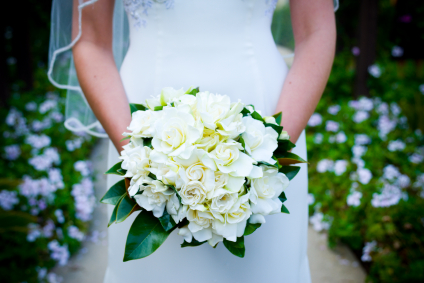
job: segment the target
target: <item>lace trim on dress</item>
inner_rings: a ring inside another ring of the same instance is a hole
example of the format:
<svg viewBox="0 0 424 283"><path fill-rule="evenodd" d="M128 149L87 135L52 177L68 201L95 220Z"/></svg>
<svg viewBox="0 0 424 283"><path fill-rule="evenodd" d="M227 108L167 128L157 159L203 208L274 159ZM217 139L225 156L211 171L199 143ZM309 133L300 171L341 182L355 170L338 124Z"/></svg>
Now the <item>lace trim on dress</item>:
<svg viewBox="0 0 424 283"><path fill-rule="evenodd" d="M165 5L167 9L172 8L174 4L174 0L123 0L124 8L128 15L133 19L134 23L134 27L138 29L142 26L145 26L147 22L145 18L148 16L148 13L154 2Z"/></svg>

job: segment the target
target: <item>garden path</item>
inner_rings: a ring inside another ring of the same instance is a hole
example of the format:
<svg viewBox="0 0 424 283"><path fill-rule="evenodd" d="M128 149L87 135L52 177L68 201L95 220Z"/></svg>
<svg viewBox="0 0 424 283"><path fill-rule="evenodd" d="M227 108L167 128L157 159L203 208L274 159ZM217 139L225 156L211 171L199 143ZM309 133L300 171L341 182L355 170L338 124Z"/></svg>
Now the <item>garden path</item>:
<svg viewBox="0 0 424 283"><path fill-rule="evenodd" d="M90 229L79 253L71 258L68 264L63 267L58 267L52 271L63 278L63 283L102 283L107 263L107 206L98 204L95 209ZM326 234L318 233L309 226L308 247L308 253L312 279L312 283L361 283L365 281L366 274L354 256L346 246L339 246L332 250L327 248ZM106 178L103 174L107 169L107 157L108 141L100 138L93 152L91 158L97 178L95 185L96 199L100 199L104 194L106 186Z"/></svg>

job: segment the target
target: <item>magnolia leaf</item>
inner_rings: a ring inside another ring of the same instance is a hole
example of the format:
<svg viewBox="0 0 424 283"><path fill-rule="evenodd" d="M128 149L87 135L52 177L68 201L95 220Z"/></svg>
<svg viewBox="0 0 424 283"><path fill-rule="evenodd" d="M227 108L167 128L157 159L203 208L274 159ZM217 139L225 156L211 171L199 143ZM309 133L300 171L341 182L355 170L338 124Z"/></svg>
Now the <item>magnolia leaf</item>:
<svg viewBox="0 0 424 283"><path fill-rule="evenodd" d="M197 88L189 88L186 93L187 94L193 95L196 96L196 95L199 91L199 87L195 87Z"/></svg>
<svg viewBox="0 0 424 283"><path fill-rule="evenodd" d="M258 120L264 123L265 123L265 121L262 117L258 112L254 111L255 112L251 113L251 117L254 119Z"/></svg>
<svg viewBox="0 0 424 283"><path fill-rule="evenodd" d="M121 142L128 139L132 139L130 138L132 137L128 136L123 138L118 142Z"/></svg>
<svg viewBox="0 0 424 283"><path fill-rule="evenodd" d="M142 210L138 215L134 221L129 231L127 238L125 249L124 259L123 260L124 262L137 259L143 258L148 256L158 249L167 238L171 231L165 231L162 226L158 218L156 218L150 211Z"/></svg>
<svg viewBox="0 0 424 283"><path fill-rule="evenodd" d="M116 205L119 200L127 191L126 192L126 187L125 180L120 180L111 187L102 198L100 201L102 203Z"/></svg>
<svg viewBox="0 0 424 283"><path fill-rule="evenodd" d="M289 140L278 140L278 148L284 150L285 152L290 150L294 148L295 147L297 146Z"/></svg>
<svg viewBox="0 0 424 283"><path fill-rule="evenodd" d="M280 125L281 125L282 117L282 112L280 112L278 113L273 115L273 116L275 119L277 124Z"/></svg>
<svg viewBox="0 0 424 283"><path fill-rule="evenodd" d="M191 242L189 243L184 240L184 241L181 245L181 247L192 247L199 246L205 243L206 243L206 241L200 242L199 242L195 239L193 238Z"/></svg>
<svg viewBox="0 0 424 283"><path fill-rule="evenodd" d="M121 167L122 161L117 163L114 166L108 170L105 174L114 174L122 176L126 174L122 174L124 173L117 171L122 168Z"/></svg>
<svg viewBox="0 0 424 283"><path fill-rule="evenodd" d="M281 210L282 213L290 214L290 213L286 206L282 205Z"/></svg>
<svg viewBox="0 0 424 283"><path fill-rule="evenodd" d="M266 128L267 127L271 127L277 132L278 136L280 135L283 129L283 127L275 124L269 123L265 123Z"/></svg>
<svg viewBox="0 0 424 283"><path fill-rule="evenodd" d="M129 104L130 108L131 114L135 112L140 110L142 111L146 111L148 108L145 106L141 104L135 104L131 103Z"/></svg>
<svg viewBox="0 0 424 283"><path fill-rule="evenodd" d="M233 254L239 257L243 258L245 254L244 237L243 235L242 237L238 237L236 242L229 241L224 238L223 243L226 248Z"/></svg>
<svg viewBox="0 0 424 283"><path fill-rule="evenodd" d="M250 113L250 112L247 108L243 108L243 110L241 112L243 116L244 117L249 115Z"/></svg>
<svg viewBox="0 0 424 283"><path fill-rule="evenodd" d="M278 199L279 198L282 203L284 203L287 199L286 194L285 196L285 192L283 192L279 195Z"/></svg>
<svg viewBox="0 0 424 283"><path fill-rule="evenodd" d="M123 222L126 218L139 208L138 204L131 198L126 194L125 195L120 202L117 211L116 218L116 222L119 223Z"/></svg>
<svg viewBox="0 0 424 283"><path fill-rule="evenodd" d="M161 111L163 108L163 106L155 106L154 109L154 111Z"/></svg>
<svg viewBox="0 0 424 283"><path fill-rule="evenodd" d="M257 229L261 226L261 223L257 223L253 224L251 223L247 223L244 233L244 236L250 235L251 234Z"/></svg>
<svg viewBox="0 0 424 283"><path fill-rule="evenodd" d="M118 201L114 208L108 224L108 228L111 225L116 221L117 217L117 213L119 205L121 201L126 195L125 193Z"/></svg>
<svg viewBox="0 0 424 283"><path fill-rule="evenodd" d="M282 166L279 170L279 172L284 173L287 177L290 181L291 180L296 176L300 169L300 167L298 166Z"/></svg>
<svg viewBox="0 0 424 283"><path fill-rule="evenodd" d="M165 231L169 231L175 227L176 225L176 224L172 217L168 213L166 209L165 208L163 215L159 219L160 222Z"/></svg>
<svg viewBox="0 0 424 283"><path fill-rule="evenodd" d="M288 165L300 163L308 163L300 157L295 154L288 152L286 152L286 153L280 156L277 156L278 161L280 165Z"/></svg>
<svg viewBox="0 0 424 283"><path fill-rule="evenodd" d="M152 148L152 138L143 138L143 146L148 146L146 147Z"/></svg>
<svg viewBox="0 0 424 283"><path fill-rule="evenodd" d="M149 177L154 180L157 180L156 174L155 176L153 173L149 173L148 176Z"/></svg>

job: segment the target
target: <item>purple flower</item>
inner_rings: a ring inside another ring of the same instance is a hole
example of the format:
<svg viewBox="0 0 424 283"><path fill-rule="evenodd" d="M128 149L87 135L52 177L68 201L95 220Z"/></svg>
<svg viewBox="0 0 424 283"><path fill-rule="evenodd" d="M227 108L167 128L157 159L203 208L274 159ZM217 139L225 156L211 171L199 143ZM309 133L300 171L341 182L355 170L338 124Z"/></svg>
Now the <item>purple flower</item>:
<svg viewBox="0 0 424 283"><path fill-rule="evenodd" d="M93 188L93 184L91 180L85 177L81 182L81 183L73 185L71 193L75 200L76 216L79 219L83 221L87 221L91 219L91 216L94 209L95 201L94 193Z"/></svg>
<svg viewBox="0 0 424 283"><path fill-rule="evenodd" d="M382 72L379 66L375 64L374 64L370 66L369 65L368 70L369 74L376 78L379 78L381 76Z"/></svg>
<svg viewBox="0 0 424 283"><path fill-rule="evenodd" d="M342 175L346 170L348 163L346 160L337 160L334 164L334 173L338 176Z"/></svg>
<svg viewBox="0 0 424 283"><path fill-rule="evenodd" d="M51 119L55 120L54 121L58 123L63 121L63 115L59 112L52 112L50 115Z"/></svg>
<svg viewBox="0 0 424 283"><path fill-rule="evenodd" d="M394 166L390 164L383 168L383 177L388 180L393 180L399 176L400 176L400 173L398 169Z"/></svg>
<svg viewBox="0 0 424 283"><path fill-rule="evenodd" d="M25 105L25 109L28 111L35 111L37 108L37 104L34 102L30 102Z"/></svg>
<svg viewBox="0 0 424 283"><path fill-rule="evenodd" d="M359 56L360 54L360 48L356 46L352 47L351 51L354 56Z"/></svg>
<svg viewBox="0 0 424 283"><path fill-rule="evenodd" d="M330 120L326 122L326 131L337 132L339 129L339 123Z"/></svg>
<svg viewBox="0 0 424 283"><path fill-rule="evenodd" d="M9 145L4 148L6 155L6 159L11 160L15 160L20 156L21 152L19 145Z"/></svg>
<svg viewBox="0 0 424 283"><path fill-rule="evenodd" d="M394 129L395 129L397 124L395 120L390 120L390 118L388 116L384 115L379 117L378 123L377 127L379 131L379 136L383 139L385 139L388 133L389 133Z"/></svg>
<svg viewBox="0 0 424 283"><path fill-rule="evenodd" d="M348 206L352 206L356 207L360 205L362 196L362 193L357 191L352 191L347 197L347 204Z"/></svg>
<svg viewBox="0 0 424 283"><path fill-rule="evenodd" d="M61 246L60 245L57 240L53 240L48 244L48 248L51 252L50 256L53 260L57 261L60 266L62 266L66 265L68 261L70 256L69 251L67 245Z"/></svg>
<svg viewBox="0 0 424 283"><path fill-rule="evenodd" d="M308 126L314 127L320 125L322 122L322 116L320 114L316 113L314 113L310 118L308 122Z"/></svg>
<svg viewBox="0 0 424 283"><path fill-rule="evenodd" d="M91 173L91 162L87 161L82 161L82 160L74 163L74 169L82 174L82 176L86 177L87 176Z"/></svg>
<svg viewBox="0 0 424 283"><path fill-rule="evenodd" d="M27 136L26 140L24 141L28 144L37 149L41 149L41 148L49 146L51 142L51 138L46 135L42 134L43 135L31 135Z"/></svg>
<svg viewBox="0 0 424 283"><path fill-rule="evenodd" d="M328 110L327 110L329 114L334 115L335 115L340 111L341 107L339 105L336 105L328 107Z"/></svg>
<svg viewBox="0 0 424 283"><path fill-rule="evenodd" d="M420 92L424 95L424 84L421 84L419 87Z"/></svg>
<svg viewBox="0 0 424 283"><path fill-rule="evenodd" d="M75 226L69 226L68 229L68 236L71 238L78 240L78 241L82 241L84 239L85 235Z"/></svg>
<svg viewBox="0 0 424 283"><path fill-rule="evenodd" d="M363 134L358 134L356 135L355 136L355 145L363 145L370 144L371 142L371 140L367 135Z"/></svg>
<svg viewBox="0 0 424 283"><path fill-rule="evenodd" d="M373 242L367 242L364 247L363 250L363 254L361 258L362 261L364 262L368 262L372 260L370 253L375 250L377 245L376 241L371 241Z"/></svg>
<svg viewBox="0 0 424 283"><path fill-rule="evenodd" d="M399 201L404 197L402 193L401 189L396 186L388 184L385 184L383 189L381 193L380 194L374 193L372 198L371 203L373 207L387 207L398 204Z"/></svg>
<svg viewBox="0 0 424 283"><path fill-rule="evenodd" d="M388 145L388 150L391 151L391 152L404 150L406 146L405 143L400 140L393 140L395 141L390 141Z"/></svg>
<svg viewBox="0 0 424 283"><path fill-rule="evenodd" d="M347 137L343 131L339 132L336 136L336 139L337 143L343 143L347 141Z"/></svg>
<svg viewBox="0 0 424 283"><path fill-rule="evenodd" d="M324 160L320 160L317 165L317 170L319 173L323 173L327 171L333 171L334 165L334 161L327 159L322 159Z"/></svg>
<svg viewBox="0 0 424 283"><path fill-rule="evenodd" d="M317 133L316 135L315 133L314 139L314 143L319 144L321 144L323 140L323 135L321 133Z"/></svg>
<svg viewBox="0 0 424 283"><path fill-rule="evenodd" d="M320 212L315 212L314 215L309 218L310 225L311 223L312 225L314 230L319 232L323 230L328 230L330 227L330 223L324 221L324 215Z"/></svg>
<svg viewBox="0 0 424 283"><path fill-rule="evenodd" d="M10 210L14 207L13 206L19 203L19 200L17 196L17 192L15 191L2 190L0 193L0 207L4 210Z"/></svg>
<svg viewBox="0 0 424 283"><path fill-rule="evenodd" d="M353 118L353 121L356 123L360 123L368 119L369 117L369 113L365 111L360 111L356 112Z"/></svg>
<svg viewBox="0 0 424 283"><path fill-rule="evenodd" d="M50 219L48 220L47 220L46 224L42 229L42 233L44 237L49 238L53 236L53 232L55 229L56 228L53 221Z"/></svg>
<svg viewBox="0 0 424 283"><path fill-rule="evenodd" d="M368 184L372 178L372 174L371 171L365 168L359 168L357 171L358 177L358 181L363 184Z"/></svg>
<svg viewBox="0 0 424 283"><path fill-rule="evenodd" d="M45 200L42 199L38 201L38 207L40 211L42 211L46 209L47 208L47 204L46 204Z"/></svg>
<svg viewBox="0 0 424 283"><path fill-rule="evenodd" d="M56 107L57 105L57 101L53 100L46 100L40 105L39 110L40 113L43 114L52 109Z"/></svg>
<svg viewBox="0 0 424 283"><path fill-rule="evenodd" d="M394 46L392 49L391 53L393 57L399 57L403 56L404 52L403 48L398 46Z"/></svg>
<svg viewBox="0 0 424 283"><path fill-rule="evenodd" d="M61 209L57 209L54 214L55 214L56 217L58 222L60 223L64 223L65 219L64 214L63 216L63 211Z"/></svg>

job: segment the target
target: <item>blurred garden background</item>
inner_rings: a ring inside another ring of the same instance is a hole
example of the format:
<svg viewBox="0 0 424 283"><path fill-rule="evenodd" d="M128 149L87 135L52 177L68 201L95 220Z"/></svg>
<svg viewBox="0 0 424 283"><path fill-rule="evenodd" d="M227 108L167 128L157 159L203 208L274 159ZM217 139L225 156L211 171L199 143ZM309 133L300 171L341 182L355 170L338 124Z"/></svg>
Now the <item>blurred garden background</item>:
<svg viewBox="0 0 424 283"><path fill-rule="evenodd" d="M357 266L366 272L365 282L424 282L424 21L424 2L411 0L340 0L340 6L336 14L338 35L336 58L327 87L315 113L308 123L307 132L310 190L309 198L310 228L323 234L329 248L340 246L348 247L356 257L352 261L341 260L336 264ZM92 220L97 202L94 186L102 180L100 169L96 171L89 158L93 151L99 148L100 141L84 133L71 133L63 127L65 91L53 88L47 78L47 65L51 0L27 0L24 8L22 2L8 1L1 12L0 59L0 156L0 277L3 282L61 282L61 277L56 274L57 266L67 266L73 254L85 254L85 242L101 242L105 235L91 227L99 224ZM272 32L276 42L286 52L294 47L287 1L279 1L272 23ZM338 282L321 280L313 278L313 282ZM332 267L326 271L331 278Z"/></svg>

